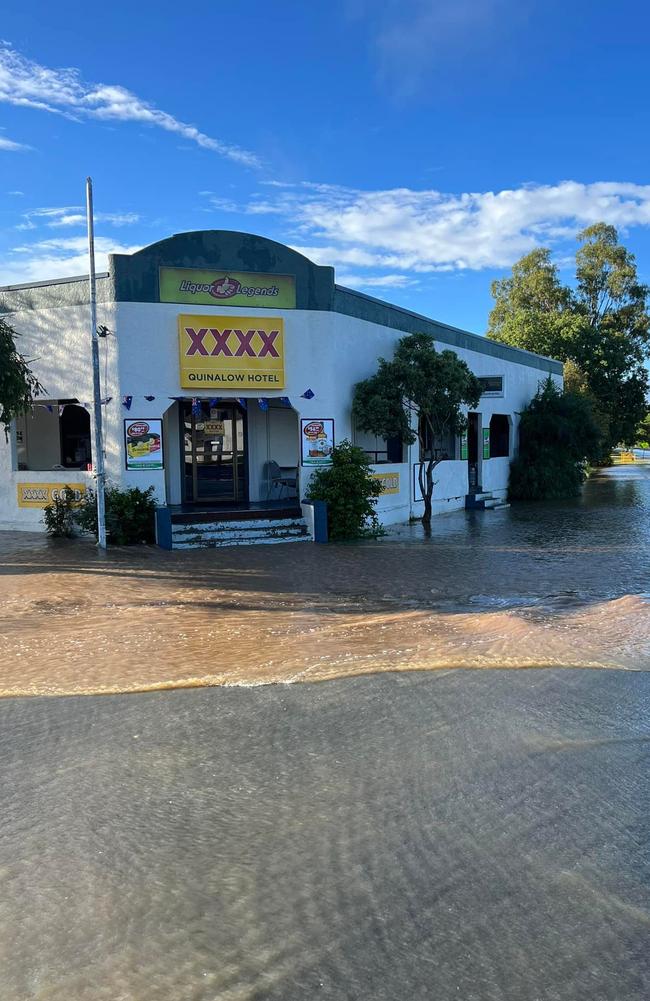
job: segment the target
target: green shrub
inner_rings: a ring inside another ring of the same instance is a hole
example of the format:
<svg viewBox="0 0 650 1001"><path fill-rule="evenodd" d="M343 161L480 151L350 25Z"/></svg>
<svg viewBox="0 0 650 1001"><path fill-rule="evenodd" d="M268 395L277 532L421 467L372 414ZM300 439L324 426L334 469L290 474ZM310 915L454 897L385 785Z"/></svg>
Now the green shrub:
<svg viewBox="0 0 650 1001"><path fill-rule="evenodd" d="M332 450L332 464L325 468L316 469L307 491L307 500L321 500L327 503L329 536L333 541L369 537L377 537L383 533L374 507L382 489L379 481L371 476L369 459L363 450L344 440Z"/></svg>
<svg viewBox="0 0 650 1001"><path fill-rule="evenodd" d="M105 491L106 527L107 541L116 545L129 545L143 543L151 543L155 541L155 514L154 487L144 490L133 488L122 489L109 486ZM90 489L84 496L82 503L76 512L75 520L82 529L97 536L97 510L95 493Z"/></svg>
<svg viewBox="0 0 650 1001"><path fill-rule="evenodd" d="M43 518L47 534L52 537L63 538L69 538L75 535L75 516L76 512L75 505L75 491L71 488L66 486L44 509Z"/></svg>
<svg viewBox="0 0 650 1001"><path fill-rule="evenodd" d="M540 386L535 396L521 414L519 433L519 453L510 466L509 495L511 499L558 499L577 495L587 474L588 462L600 448L601 431L589 397L579 393L560 391L550 378Z"/></svg>

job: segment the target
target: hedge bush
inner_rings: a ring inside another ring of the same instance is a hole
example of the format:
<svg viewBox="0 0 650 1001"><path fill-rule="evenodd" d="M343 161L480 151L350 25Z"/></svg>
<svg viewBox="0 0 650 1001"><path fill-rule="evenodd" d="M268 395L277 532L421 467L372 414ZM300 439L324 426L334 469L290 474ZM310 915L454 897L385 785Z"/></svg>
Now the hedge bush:
<svg viewBox="0 0 650 1001"><path fill-rule="evenodd" d="M327 502L329 538L335 541L378 536L383 533L374 507L382 489L379 480L373 478L370 471L370 461L363 450L344 440L332 450L332 462L330 466L317 469L312 478L307 491L307 500L321 500Z"/></svg>

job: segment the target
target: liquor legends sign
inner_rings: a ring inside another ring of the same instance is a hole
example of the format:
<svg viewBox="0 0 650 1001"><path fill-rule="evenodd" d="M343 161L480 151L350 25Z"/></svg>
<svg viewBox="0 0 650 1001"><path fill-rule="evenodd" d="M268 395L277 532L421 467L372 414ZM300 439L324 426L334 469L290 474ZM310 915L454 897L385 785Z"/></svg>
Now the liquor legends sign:
<svg viewBox="0 0 650 1001"><path fill-rule="evenodd" d="M283 319L275 317L208 316L181 314L179 318L180 386L195 389L208 388L255 389L283 389L285 384L284 367Z"/></svg>
<svg viewBox="0 0 650 1001"><path fill-rule="evenodd" d="M161 302L191 303L198 305L224 305L237 307L296 308L295 280L293 276L192 269L161 267L159 271L159 297Z"/></svg>

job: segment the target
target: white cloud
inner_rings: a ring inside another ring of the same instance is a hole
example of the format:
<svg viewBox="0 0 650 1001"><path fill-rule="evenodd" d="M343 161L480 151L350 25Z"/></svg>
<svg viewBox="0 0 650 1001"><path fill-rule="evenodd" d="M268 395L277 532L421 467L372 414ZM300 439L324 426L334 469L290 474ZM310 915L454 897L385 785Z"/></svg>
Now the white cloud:
<svg viewBox="0 0 650 1001"><path fill-rule="evenodd" d="M393 274L369 276L361 274L348 273L342 272L336 276L337 284L359 289L363 288L372 289L379 289L383 288L390 289L410 287L418 284L417 280L401 274Z"/></svg>
<svg viewBox="0 0 650 1001"><path fill-rule="evenodd" d="M86 227L86 221L85 210L80 206L64 206L62 207L47 207L32 209L23 214L24 221L15 228L19 230L31 230L37 228L35 220L40 221L49 228L68 227ZM120 226L134 224L141 220L139 214L130 212L107 213L97 212L94 217L96 223L107 223L114 226Z"/></svg>
<svg viewBox="0 0 650 1001"><path fill-rule="evenodd" d="M259 166L259 161L255 154L202 133L194 126L183 122L147 102L120 85L95 84L84 81L76 68L50 69L26 58L5 43L0 46L0 101L57 114L79 121L85 118L138 122L151 125L179 135L201 147L217 153L233 161L249 167Z"/></svg>
<svg viewBox="0 0 650 1001"><path fill-rule="evenodd" d="M0 135L0 151L15 152L22 152L32 149L28 146L11 140Z"/></svg>
<svg viewBox="0 0 650 1001"><path fill-rule="evenodd" d="M294 245L317 262L416 273L507 268L522 255L541 245L562 249L579 229L601 220L621 228L650 225L650 186L623 182L598 182L590 184L565 181L554 185L527 184L515 189L452 194L436 190L399 189L366 191L326 185L303 184L279 189L274 197L258 197L242 210L255 215L272 214L285 218L294 231Z"/></svg>
<svg viewBox="0 0 650 1001"><path fill-rule="evenodd" d="M45 239L32 244L14 247L11 252L15 256L14 260L7 260L6 254L0 266L0 284L19 284L36 281L44 281L87 274L88 270L87 243L85 236ZM131 254L142 248L138 245L129 246L118 243L108 237L100 236L95 238L96 268L98 272L107 270L109 253L118 253Z"/></svg>

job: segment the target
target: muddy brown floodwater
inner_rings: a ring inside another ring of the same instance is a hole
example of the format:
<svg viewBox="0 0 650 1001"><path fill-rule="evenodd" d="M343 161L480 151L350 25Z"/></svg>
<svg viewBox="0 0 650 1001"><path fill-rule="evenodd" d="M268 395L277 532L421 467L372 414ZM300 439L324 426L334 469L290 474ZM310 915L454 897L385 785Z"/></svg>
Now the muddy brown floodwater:
<svg viewBox="0 0 650 1001"><path fill-rule="evenodd" d="M428 540L415 528L403 528L376 542L345 546L286 545L172 554L146 549L99 552L87 544L51 544L34 536L14 535L2 539L0 628L2 693L0 701L0 1001L491 1001L646 1001L650 995L650 895L649 891L650 713L650 466L607 471L589 482L581 499L568 503L517 507L505 512L439 517Z"/></svg>
<svg viewBox="0 0 650 1001"><path fill-rule="evenodd" d="M399 528L376 542L347 545L290 544L170 553L148 548L113 550L104 555L87 543L49 542L32 535L5 533L0 539L0 642L2 653L1 695L103 693L203 685L311 681L371 672L459 667L586 667L646 669L650 662L650 464L610 469L590 480L581 499L565 503L517 506L503 512L448 515L435 519L431 539L424 539L420 526Z"/></svg>

